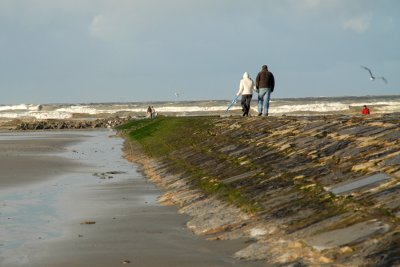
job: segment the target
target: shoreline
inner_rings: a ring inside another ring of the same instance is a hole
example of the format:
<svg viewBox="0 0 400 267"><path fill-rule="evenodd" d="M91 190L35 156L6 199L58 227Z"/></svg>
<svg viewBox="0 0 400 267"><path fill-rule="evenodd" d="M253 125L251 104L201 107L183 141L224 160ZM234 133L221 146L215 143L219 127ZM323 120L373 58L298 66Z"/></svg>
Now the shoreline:
<svg viewBox="0 0 400 267"><path fill-rule="evenodd" d="M135 266L260 266L260 262L251 262L241 263L231 257L232 252L245 245L243 241L229 241L211 242L197 237L184 227L187 216L178 214L176 207L160 206L155 199L162 193L158 189L137 171L135 165L122 158L122 139L110 137L115 133L110 131L78 131L77 135L83 139L78 143L68 143L66 150L57 148L46 142L46 136L63 135L63 132L25 132L21 135L34 135L36 141L40 141L39 150L52 157L60 152L63 159L81 163L77 169L75 165L68 166L67 172L54 177L51 169L51 178L32 183L23 183L9 189L0 190L0 211L2 215L0 237L0 265L17 267L68 266L92 266L107 267L128 264ZM35 148L31 147L29 156L34 157Z"/></svg>

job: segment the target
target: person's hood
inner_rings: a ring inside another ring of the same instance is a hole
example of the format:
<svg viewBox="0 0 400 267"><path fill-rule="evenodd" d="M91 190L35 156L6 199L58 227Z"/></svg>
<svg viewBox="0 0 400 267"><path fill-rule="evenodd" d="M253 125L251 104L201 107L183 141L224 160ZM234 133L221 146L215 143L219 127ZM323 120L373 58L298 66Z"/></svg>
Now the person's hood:
<svg viewBox="0 0 400 267"><path fill-rule="evenodd" d="M243 75L244 80L245 79L249 79L249 75L248 72L245 72Z"/></svg>

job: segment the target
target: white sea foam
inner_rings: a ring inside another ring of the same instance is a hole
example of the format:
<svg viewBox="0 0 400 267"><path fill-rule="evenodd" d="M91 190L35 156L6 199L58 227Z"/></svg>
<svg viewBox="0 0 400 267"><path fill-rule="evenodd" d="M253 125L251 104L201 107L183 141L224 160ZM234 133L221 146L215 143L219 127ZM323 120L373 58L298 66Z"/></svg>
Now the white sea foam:
<svg viewBox="0 0 400 267"><path fill-rule="evenodd" d="M161 107L157 108L157 112L198 112L217 111L221 111L226 110L227 106L209 106L211 107L203 106L178 106L169 106L167 107Z"/></svg>
<svg viewBox="0 0 400 267"><path fill-rule="evenodd" d="M7 111L16 111L21 110L19 111L27 110L34 111L38 110L39 106L40 105L28 104L30 105L23 104L20 104L16 105L10 105L0 106L0 112Z"/></svg>
<svg viewBox="0 0 400 267"><path fill-rule="evenodd" d="M375 102L355 103L351 103L350 106L355 107L360 107L364 105L371 106L373 106L373 112L376 113L383 113L400 112L400 101L379 101Z"/></svg>
<svg viewBox="0 0 400 267"><path fill-rule="evenodd" d="M52 111L50 112L33 112L29 113L29 116L35 117L37 119L68 119L72 117L73 115L72 113L56 111Z"/></svg>
<svg viewBox="0 0 400 267"><path fill-rule="evenodd" d="M395 106L400 107L400 101L382 101L374 102L368 101L364 103L352 103L348 105L353 106L361 106L365 105L383 106Z"/></svg>
<svg viewBox="0 0 400 267"><path fill-rule="evenodd" d="M23 104L18 104L20 105L14 105L8 106L10 105L4 106L0 106L0 111L17 110L26 110L28 109L27 105Z"/></svg>
<svg viewBox="0 0 400 267"><path fill-rule="evenodd" d="M125 107L122 105L114 105L108 109L100 108L102 109L97 109L93 107L85 106L72 106L65 108L60 108L55 111L70 113L77 113L94 115L104 113L128 112L138 112L145 113L148 107L143 107L131 108ZM217 111L221 111L226 110L227 106L191 106L159 106L156 108L157 112L177 113L186 112L198 112ZM233 107L233 109L239 109L240 105L239 107Z"/></svg>
<svg viewBox="0 0 400 267"><path fill-rule="evenodd" d="M44 112L34 111L36 112L32 112L12 113L0 113L0 118L16 119L17 118L27 118L46 119L67 119L71 118L73 114L53 111L49 112Z"/></svg>
<svg viewBox="0 0 400 267"><path fill-rule="evenodd" d="M271 106L270 111L272 113L278 113L283 114L297 112L335 112L349 110L349 105L348 105L341 103L332 103L326 102L328 103L315 103L311 104L293 105L288 105L276 106L278 107Z"/></svg>
<svg viewBox="0 0 400 267"><path fill-rule="evenodd" d="M400 96L383 96L381 97L365 97L331 98L317 99L313 98L293 99L274 99L270 105L270 114L308 114L348 112L364 105L368 105L371 109L373 113L379 113L400 112ZM95 116L99 114L115 114L119 112L120 114L145 115L149 103L104 103L98 104L51 104L39 105L29 104L7 105L0 106L0 118L24 118L29 117L39 119L66 119L74 117L74 114L84 114L79 117L90 116ZM216 100L212 101L171 102L158 102L150 104L155 106L156 111L160 114L174 113L179 116L183 115L198 114L221 114L225 113L227 106L232 102L225 100ZM240 100L230 108L230 112L241 110ZM257 112L257 101L253 98L251 107L254 112Z"/></svg>
<svg viewBox="0 0 400 267"><path fill-rule="evenodd" d="M57 112L64 113L71 113L69 114L77 113L94 115L98 113L98 109L97 111L96 108L94 108L87 106L69 106L71 107L63 108L56 109Z"/></svg>
<svg viewBox="0 0 400 267"><path fill-rule="evenodd" d="M374 111L378 112L379 113L387 113L396 112L400 112L400 105L396 106L392 105L394 106L382 106L374 107Z"/></svg>
<svg viewBox="0 0 400 267"><path fill-rule="evenodd" d="M128 112L146 112L147 108L129 108L123 105L114 105L109 107L109 109L92 107L86 106L72 106L65 108L60 108L55 111L62 112L64 112L74 114L87 114L91 115L102 114L110 114L123 111Z"/></svg>
<svg viewBox="0 0 400 267"><path fill-rule="evenodd" d="M22 117L21 114L15 113L1 113L0 116L0 118L8 118L10 119Z"/></svg>
<svg viewBox="0 0 400 267"><path fill-rule="evenodd" d="M28 105L28 110L33 111L38 111L40 106L41 105Z"/></svg>

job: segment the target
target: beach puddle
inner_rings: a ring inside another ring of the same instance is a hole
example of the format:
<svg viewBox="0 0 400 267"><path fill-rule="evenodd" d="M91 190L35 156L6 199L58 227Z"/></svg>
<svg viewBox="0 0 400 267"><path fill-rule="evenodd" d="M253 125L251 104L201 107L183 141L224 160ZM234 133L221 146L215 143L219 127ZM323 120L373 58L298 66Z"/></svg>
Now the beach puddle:
<svg viewBox="0 0 400 267"><path fill-rule="evenodd" d="M62 139L70 140L65 143L66 147L59 150L48 149L36 151L35 157L45 154L55 158L59 158L61 162L67 160L73 160L79 162L69 173L51 174L49 179L42 180L35 177L28 177L23 179L35 181L30 183L18 184L0 189L0 265L9 261L16 265L23 264L28 260L25 254L28 247L33 247L35 243L58 238L63 236L63 216L60 212L60 197L67 192L75 191L79 188L98 183L113 183L130 179L140 177L136 172L135 166L122 158L121 150L123 141L119 138L109 138L115 133L111 131L65 131L55 132L29 132L0 135L0 140L19 142L35 141L39 139L48 140ZM147 196L143 203L154 203L157 196ZM92 175L94 168L99 176L114 179L100 180ZM28 168L27 177L31 173ZM19 168L27 168L25 165Z"/></svg>
<svg viewBox="0 0 400 267"><path fill-rule="evenodd" d="M12 259L15 264L26 263L28 260L25 254L24 245L30 242L38 242L55 238L60 237L61 233L61 228L52 223L58 219L56 211L53 204L61 188L57 188L53 186L46 186L39 188L32 188L28 191L23 190L20 192L12 192L0 194L1 211L0 224L0 241L1 245L0 254L0 263L3 262L2 258Z"/></svg>
<svg viewBox="0 0 400 267"><path fill-rule="evenodd" d="M353 181L341 183L336 185L332 187L326 187L325 190L329 191L336 195L344 195L370 188L375 187L391 179L391 177L384 173L376 173L376 174L358 179Z"/></svg>

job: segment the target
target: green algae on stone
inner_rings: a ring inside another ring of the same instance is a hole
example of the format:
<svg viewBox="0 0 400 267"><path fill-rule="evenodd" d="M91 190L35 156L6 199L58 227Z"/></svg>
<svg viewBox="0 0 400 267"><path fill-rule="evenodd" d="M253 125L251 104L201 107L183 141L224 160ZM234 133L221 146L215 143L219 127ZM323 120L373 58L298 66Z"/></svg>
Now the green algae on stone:
<svg viewBox="0 0 400 267"><path fill-rule="evenodd" d="M306 238L315 235L327 240L334 240L329 237L333 233L344 233L370 225L363 222L375 221L383 224L383 229L377 223L377 231L359 232L359 242L353 246L354 237L348 236L346 240L336 240L333 246L328 246L330 251L327 255L335 255L335 261L343 266L357 266L360 262L372 265L380 261L379 254L370 254L380 250L386 255L385 262L397 262L391 247L378 246L379 240L384 240L389 244L393 238L387 229L398 229L399 223L397 217L400 212L400 197L397 193L400 176L400 163L398 159L400 144L395 125L399 125L399 117L385 115L365 118L345 116L285 117L270 117L263 119L252 117L244 119L237 117L226 118L207 117L175 118L158 118L154 120L145 120L124 128L131 140L140 143L146 153L167 163L166 172L185 174L194 188L199 188L208 195L218 197L255 214L268 227L279 228L280 238ZM351 190L342 195L336 191L340 186L375 174L384 172L394 178L384 183L374 183L360 190ZM339 247L345 244L352 247L342 253ZM365 250L367 243L376 249ZM378 240L377 243L368 243L370 239Z"/></svg>

